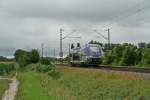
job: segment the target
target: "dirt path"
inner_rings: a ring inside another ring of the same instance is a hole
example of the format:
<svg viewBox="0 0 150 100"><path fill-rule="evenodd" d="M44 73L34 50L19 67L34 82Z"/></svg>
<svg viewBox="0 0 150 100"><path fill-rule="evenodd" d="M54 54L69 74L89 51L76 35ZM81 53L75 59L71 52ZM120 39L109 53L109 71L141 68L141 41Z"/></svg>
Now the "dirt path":
<svg viewBox="0 0 150 100"><path fill-rule="evenodd" d="M12 80L12 81L9 86L9 89L5 91L5 93L2 98L2 100L14 100L17 93L18 87L19 82L18 81L16 77L16 76L11 79L5 78L0 78L1 79L3 79Z"/></svg>

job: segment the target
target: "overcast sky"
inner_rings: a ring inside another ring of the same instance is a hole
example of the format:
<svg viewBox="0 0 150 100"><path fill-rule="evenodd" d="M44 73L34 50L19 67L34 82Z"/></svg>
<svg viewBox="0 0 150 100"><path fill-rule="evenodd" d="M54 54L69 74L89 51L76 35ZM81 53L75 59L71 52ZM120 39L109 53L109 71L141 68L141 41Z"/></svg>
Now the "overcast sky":
<svg viewBox="0 0 150 100"><path fill-rule="evenodd" d="M19 48L30 50L33 48L37 48L40 49L42 43L44 43L45 50L48 55L52 54L54 48L56 49L56 53L60 52L59 51L59 29L63 27L64 31L63 34L64 36L69 33L73 30L77 30L70 36L72 37L77 36L82 37L77 39L73 38L66 38L63 42L63 50L67 53L68 43L74 43L79 42L83 45L91 40L96 40L103 43L108 42L98 35L92 30L95 29L105 36L107 36L107 32L105 30L110 27L111 37L111 42L115 43L132 42L130 43L145 42L150 42L150 5L150 1L146 0L0 0L0 55L5 56L12 56L15 50Z"/></svg>

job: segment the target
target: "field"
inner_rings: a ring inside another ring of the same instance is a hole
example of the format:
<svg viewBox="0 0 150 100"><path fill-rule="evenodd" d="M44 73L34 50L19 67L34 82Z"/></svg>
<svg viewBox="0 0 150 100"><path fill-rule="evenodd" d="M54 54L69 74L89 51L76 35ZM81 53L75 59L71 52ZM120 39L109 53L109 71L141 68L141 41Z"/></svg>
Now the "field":
<svg viewBox="0 0 150 100"><path fill-rule="evenodd" d="M6 80L0 80L0 98L2 98L2 94L3 95L5 91L9 86L10 81Z"/></svg>
<svg viewBox="0 0 150 100"><path fill-rule="evenodd" d="M38 73L31 71L20 72L18 78L20 82L19 91L16 100L149 100L150 96L150 80L146 79L142 77L137 77L131 74L110 72L98 71L85 70L78 68L67 68L57 67L57 70L60 72L57 78L55 77L49 76L46 74L42 73Z"/></svg>

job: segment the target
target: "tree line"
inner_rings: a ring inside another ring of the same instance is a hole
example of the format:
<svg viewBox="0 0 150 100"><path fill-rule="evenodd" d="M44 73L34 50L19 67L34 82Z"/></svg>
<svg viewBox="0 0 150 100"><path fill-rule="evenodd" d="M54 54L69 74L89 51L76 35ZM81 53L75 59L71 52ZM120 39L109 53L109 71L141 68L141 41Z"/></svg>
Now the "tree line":
<svg viewBox="0 0 150 100"><path fill-rule="evenodd" d="M40 59L40 57L39 53L37 49L32 49L32 51L27 51L20 49L16 50L16 52L14 54L15 59L17 63L18 63L20 67L24 67L25 66L32 63L38 63Z"/></svg>
<svg viewBox="0 0 150 100"><path fill-rule="evenodd" d="M118 44L110 44L110 47L108 47L108 44L103 44L96 41L90 41L90 43L102 45L100 46L104 47L104 53L103 64L110 65L114 65L131 66L148 67L150 66L150 43L146 43L142 42L137 44L139 45L136 45L128 43Z"/></svg>
<svg viewBox="0 0 150 100"><path fill-rule="evenodd" d="M138 43L138 45L130 44L131 43L115 44L110 44L110 45L97 42L98 41L90 41L89 43L97 44L101 45L104 49L104 53L103 64L110 65L114 65L131 66L135 66L146 67L150 66L150 43ZM14 55L16 62L21 66L19 67L23 67L27 65L32 63L36 63L40 62L40 63L48 65L54 60L59 60L56 58L51 58L45 57L41 58L37 49L34 49L30 51L26 51L21 49L17 49Z"/></svg>

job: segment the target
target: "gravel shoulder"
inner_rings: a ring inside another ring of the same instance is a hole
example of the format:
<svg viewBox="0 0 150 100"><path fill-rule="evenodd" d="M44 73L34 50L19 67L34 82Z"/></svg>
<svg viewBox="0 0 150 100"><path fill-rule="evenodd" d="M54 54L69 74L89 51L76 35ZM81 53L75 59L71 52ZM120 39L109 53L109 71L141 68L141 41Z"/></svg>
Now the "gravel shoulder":
<svg viewBox="0 0 150 100"><path fill-rule="evenodd" d="M71 69L76 70L74 69L79 69L83 71L89 71L102 72L114 73L118 74L131 75L138 78L150 79L150 73L146 73L134 72L126 71L112 70L105 69L95 68L89 67L91 68L85 67L76 67L68 66L60 65L57 67L63 67L64 68Z"/></svg>

